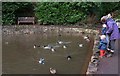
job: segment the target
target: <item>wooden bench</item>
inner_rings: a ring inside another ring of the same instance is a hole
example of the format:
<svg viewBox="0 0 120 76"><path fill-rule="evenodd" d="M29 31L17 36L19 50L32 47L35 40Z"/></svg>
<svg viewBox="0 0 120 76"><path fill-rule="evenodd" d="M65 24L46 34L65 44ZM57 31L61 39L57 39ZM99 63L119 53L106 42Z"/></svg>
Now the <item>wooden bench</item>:
<svg viewBox="0 0 120 76"><path fill-rule="evenodd" d="M33 26L35 22L33 21L35 21L35 17L18 17L18 25L21 23L33 23Z"/></svg>

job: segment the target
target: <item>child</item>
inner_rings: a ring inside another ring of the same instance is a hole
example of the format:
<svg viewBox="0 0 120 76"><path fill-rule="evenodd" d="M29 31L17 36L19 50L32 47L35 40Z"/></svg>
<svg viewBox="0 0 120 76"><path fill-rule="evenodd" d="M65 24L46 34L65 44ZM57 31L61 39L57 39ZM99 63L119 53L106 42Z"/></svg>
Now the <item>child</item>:
<svg viewBox="0 0 120 76"><path fill-rule="evenodd" d="M101 30L102 35L106 35L107 27L106 23L105 25L104 23L102 26L102 32Z"/></svg>
<svg viewBox="0 0 120 76"><path fill-rule="evenodd" d="M100 57L103 58L101 57L105 56L105 52L107 49L107 43L106 36L105 35L101 35L100 37L100 41L99 44L98 49L100 49Z"/></svg>
<svg viewBox="0 0 120 76"><path fill-rule="evenodd" d="M107 26L108 25L104 24L103 23L102 28L101 34L106 36L107 44L107 49L109 46L109 36L106 34L107 30Z"/></svg>

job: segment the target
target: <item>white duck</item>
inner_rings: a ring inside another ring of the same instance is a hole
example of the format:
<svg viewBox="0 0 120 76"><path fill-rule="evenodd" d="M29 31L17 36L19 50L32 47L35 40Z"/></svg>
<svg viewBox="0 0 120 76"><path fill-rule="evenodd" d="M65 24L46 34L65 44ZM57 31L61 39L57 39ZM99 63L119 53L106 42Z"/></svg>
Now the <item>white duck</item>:
<svg viewBox="0 0 120 76"><path fill-rule="evenodd" d="M36 45L34 45L33 48L36 48Z"/></svg>
<svg viewBox="0 0 120 76"><path fill-rule="evenodd" d="M63 47L64 49L67 48L64 44Z"/></svg>
<svg viewBox="0 0 120 76"><path fill-rule="evenodd" d="M50 68L50 73L52 74L56 74L56 69Z"/></svg>
<svg viewBox="0 0 120 76"><path fill-rule="evenodd" d="M50 49L52 50L50 51L55 52L55 49L53 48Z"/></svg>
<svg viewBox="0 0 120 76"><path fill-rule="evenodd" d="M43 49L51 49L51 46L49 45L45 45L41 47L43 47Z"/></svg>
<svg viewBox="0 0 120 76"><path fill-rule="evenodd" d="M79 44L79 47L83 47L83 44Z"/></svg>
<svg viewBox="0 0 120 76"><path fill-rule="evenodd" d="M57 41L58 44L68 44L72 42L69 42Z"/></svg>
<svg viewBox="0 0 120 76"><path fill-rule="evenodd" d="M84 39L88 39L88 36L84 36Z"/></svg>
<svg viewBox="0 0 120 76"><path fill-rule="evenodd" d="M84 39L89 42L90 40L88 36L84 36Z"/></svg>
<svg viewBox="0 0 120 76"><path fill-rule="evenodd" d="M59 44L63 44L65 42L61 41L56 42Z"/></svg>

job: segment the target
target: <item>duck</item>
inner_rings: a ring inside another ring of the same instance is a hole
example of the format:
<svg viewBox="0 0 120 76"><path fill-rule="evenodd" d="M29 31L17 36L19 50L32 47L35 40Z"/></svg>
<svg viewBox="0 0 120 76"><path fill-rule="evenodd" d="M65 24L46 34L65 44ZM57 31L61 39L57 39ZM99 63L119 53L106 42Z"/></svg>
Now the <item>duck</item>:
<svg viewBox="0 0 120 76"><path fill-rule="evenodd" d="M84 36L84 39L88 39L89 37L88 36Z"/></svg>
<svg viewBox="0 0 120 76"><path fill-rule="evenodd" d="M51 49L51 46L49 45L45 45L41 47L43 47L43 49Z"/></svg>
<svg viewBox="0 0 120 76"><path fill-rule="evenodd" d="M83 47L83 44L79 44L79 47Z"/></svg>
<svg viewBox="0 0 120 76"><path fill-rule="evenodd" d="M34 45L33 48L40 47L40 45L36 46L38 45Z"/></svg>
<svg viewBox="0 0 120 76"><path fill-rule="evenodd" d="M56 69L50 68L50 73L52 74L56 74Z"/></svg>
<svg viewBox="0 0 120 76"><path fill-rule="evenodd" d="M55 50L52 46L51 51L54 52L55 52Z"/></svg>
<svg viewBox="0 0 120 76"><path fill-rule="evenodd" d="M84 39L89 42L90 40L88 35L83 37L85 38Z"/></svg>
<svg viewBox="0 0 120 76"><path fill-rule="evenodd" d="M65 42L61 41L56 42L59 44L63 44Z"/></svg>
<svg viewBox="0 0 120 76"><path fill-rule="evenodd" d="M40 58L39 62L40 64L44 64L45 59L44 58Z"/></svg>
<svg viewBox="0 0 120 76"><path fill-rule="evenodd" d="M71 60L72 57L69 55L67 57L68 62L70 60Z"/></svg>
<svg viewBox="0 0 120 76"><path fill-rule="evenodd" d="M64 49L67 48L64 44L63 47Z"/></svg>
<svg viewBox="0 0 120 76"><path fill-rule="evenodd" d="M36 48L38 46L34 45L33 48Z"/></svg>

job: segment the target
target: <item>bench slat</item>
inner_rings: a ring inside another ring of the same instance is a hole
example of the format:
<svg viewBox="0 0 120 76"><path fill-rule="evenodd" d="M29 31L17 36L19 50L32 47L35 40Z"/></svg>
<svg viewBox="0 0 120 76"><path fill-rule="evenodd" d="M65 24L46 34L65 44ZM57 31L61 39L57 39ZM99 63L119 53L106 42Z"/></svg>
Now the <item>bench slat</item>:
<svg viewBox="0 0 120 76"><path fill-rule="evenodd" d="M34 24L35 17L18 17L18 25L21 23L33 23Z"/></svg>

